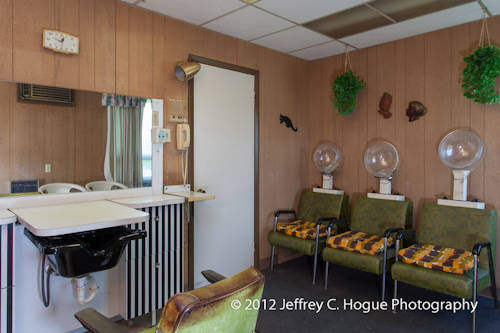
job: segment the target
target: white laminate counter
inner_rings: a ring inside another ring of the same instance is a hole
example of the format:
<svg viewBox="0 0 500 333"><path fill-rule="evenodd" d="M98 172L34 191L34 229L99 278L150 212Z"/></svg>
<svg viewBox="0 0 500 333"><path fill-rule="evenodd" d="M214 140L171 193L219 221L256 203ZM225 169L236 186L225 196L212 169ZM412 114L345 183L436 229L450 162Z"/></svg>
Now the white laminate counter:
<svg viewBox="0 0 500 333"><path fill-rule="evenodd" d="M161 194L162 195L141 196L135 197L114 199L110 199L110 201L133 208L143 208L167 205L183 203L186 201L184 199L177 196Z"/></svg>
<svg viewBox="0 0 500 333"><path fill-rule="evenodd" d="M11 212L5 209L1 209L3 210L0 210L0 225L3 225L13 223L17 221L17 217Z"/></svg>
<svg viewBox="0 0 500 333"><path fill-rule="evenodd" d="M26 208L15 208L10 210L17 216L19 222L35 235L45 237L107 228L143 222L147 220L149 216L147 213L106 200L100 201L96 201L76 203Z"/></svg>

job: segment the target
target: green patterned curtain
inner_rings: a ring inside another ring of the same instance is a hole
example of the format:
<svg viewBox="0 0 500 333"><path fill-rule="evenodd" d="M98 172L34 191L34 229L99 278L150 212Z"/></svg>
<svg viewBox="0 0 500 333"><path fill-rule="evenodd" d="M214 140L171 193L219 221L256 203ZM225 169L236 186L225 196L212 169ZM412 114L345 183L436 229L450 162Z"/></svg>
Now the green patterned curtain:
<svg viewBox="0 0 500 333"><path fill-rule="evenodd" d="M129 106L112 106L108 105L108 137L105 164L105 174L106 180L121 183L131 188L142 187L143 183L142 154L142 130L143 108L144 104L140 100L138 105L135 101L135 107ZM133 103L129 101L124 104Z"/></svg>
<svg viewBox="0 0 500 333"><path fill-rule="evenodd" d="M128 96L122 95L112 94L102 93L102 106L116 106L131 107L144 108L145 102L146 104L147 99L139 97Z"/></svg>

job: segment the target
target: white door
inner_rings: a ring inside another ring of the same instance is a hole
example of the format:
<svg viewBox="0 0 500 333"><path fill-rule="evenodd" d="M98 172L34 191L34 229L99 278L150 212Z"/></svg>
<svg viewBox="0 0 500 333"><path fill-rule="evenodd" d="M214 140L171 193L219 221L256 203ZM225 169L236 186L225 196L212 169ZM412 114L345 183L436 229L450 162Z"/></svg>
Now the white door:
<svg viewBox="0 0 500 333"><path fill-rule="evenodd" d="M194 282L196 288L207 284L201 274L201 270L212 269L226 276L231 276L253 265L254 255L254 76L203 64L200 71L194 78L194 189L202 188L216 195L216 200L194 203Z"/></svg>

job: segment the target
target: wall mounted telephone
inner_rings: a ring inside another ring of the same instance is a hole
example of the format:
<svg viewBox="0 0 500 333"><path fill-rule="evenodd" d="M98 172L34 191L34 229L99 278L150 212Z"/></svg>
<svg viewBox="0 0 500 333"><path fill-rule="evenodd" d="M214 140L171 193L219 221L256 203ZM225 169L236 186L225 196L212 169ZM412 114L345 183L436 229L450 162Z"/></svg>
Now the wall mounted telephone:
<svg viewBox="0 0 500 333"><path fill-rule="evenodd" d="M181 124L177 124L177 129L176 133L177 137L177 149L181 151L186 151L189 149L190 143L190 128L189 124L185 123Z"/></svg>
<svg viewBox="0 0 500 333"><path fill-rule="evenodd" d="M177 124L176 128L177 142L177 149L184 155L181 158L181 165L182 171L183 185L186 186L188 173L188 154L190 143L190 126L186 122L181 124Z"/></svg>

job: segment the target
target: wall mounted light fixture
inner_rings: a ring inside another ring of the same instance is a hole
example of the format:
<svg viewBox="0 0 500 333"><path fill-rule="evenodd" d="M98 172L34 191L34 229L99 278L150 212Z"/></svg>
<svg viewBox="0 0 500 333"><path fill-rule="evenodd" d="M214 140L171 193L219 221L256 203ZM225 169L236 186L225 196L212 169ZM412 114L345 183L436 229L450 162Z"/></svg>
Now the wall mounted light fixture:
<svg viewBox="0 0 500 333"><path fill-rule="evenodd" d="M201 67L199 63L193 62L185 62L181 61L176 64L175 70L175 74L177 78L181 81L187 81L194 77L195 74L199 71Z"/></svg>

